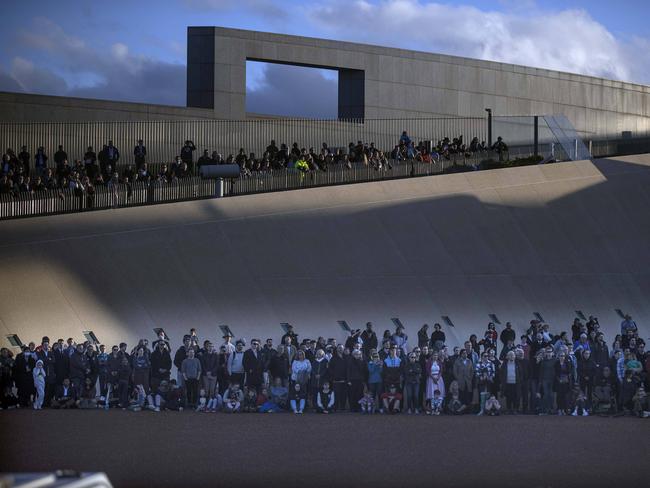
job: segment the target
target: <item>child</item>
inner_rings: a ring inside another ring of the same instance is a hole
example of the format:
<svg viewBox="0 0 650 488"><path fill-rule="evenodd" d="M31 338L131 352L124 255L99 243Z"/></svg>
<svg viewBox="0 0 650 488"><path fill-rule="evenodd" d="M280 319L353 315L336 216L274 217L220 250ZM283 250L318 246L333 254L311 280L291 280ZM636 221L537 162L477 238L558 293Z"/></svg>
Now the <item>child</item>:
<svg viewBox="0 0 650 488"><path fill-rule="evenodd" d="M334 393L330 388L329 382L325 382L322 387L320 392L317 395L317 411L320 413L328 414L331 410L335 402L335 397Z"/></svg>
<svg viewBox="0 0 650 488"><path fill-rule="evenodd" d="M491 394L485 404L485 414L492 416L498 416L501 408L501 406L498 400L494 394Z"/></svg>
<svg viewBox="0 0 650 488"><path fill-rule="evenodd" d="M36 367L34 368L33 373L34 386L36 390L36 394L34 404L33 406L35 410L42 409L44 399L45 381L46 374L43 367L43 361L39 359L36 363Z"/></svg>
<svg viewBox="0 0 650 488"><path fill-rule="evenodd" d="M206 396L206 391L205 389L201 389L199 395L198 403L196 408L196 412L206 412L208 400Z"/></svg>
<svg viewBox="0 0 650 488"><path fill-rule="evenodd" d="M375 410L375 400L374 396L367 387L364 387L364 396L358 401L361 406L361 410L363 414L373 414Z"/></svg>
<svg viewBox="0 0 650 488"><path fill-rule="evenodd" d="M257 413L257 394L254 388L246 389L244 400L242 406L242 411L245 413Z"/></svg>
<svg viewBox="0 0 650 488"><path fill-rule="evenodd" d="M218 388L215 388L214 395L211 399L209 399L206 407L206 411L213 413L221 409L223 404L223 399L219 392Z"/></svg>
<svg viewBox="0 0 650 488"><path fill-rule="evenodd" d="M395 384L391 384L388 392L384 392L381 396L383 407L385 411L391 414L397 414L400 412L402 399L402 394L397 391L397 387Z"/></svg>
<svg viewBox="0 0 650 488"><path fill-rule="evenodd" d="M575 402L575 407L572 413L572 416L589 416L588 412L585 406L585 396L582 390L579 390Z"/></svg>
<svg viewBox="0 0 650 488"><path fill-rule="evenodd" d="M239 387L239 383L233 383L229 389L224 393L224 407L226 411L231 413L235 413L239 412L241 408L241 404L243 400L243 394Z"/></svg>
<svg viewBox="0 0 650 488"><path fill-rule="evenodd" d="M440 390L435 390L434 395L431 401L431 414L434 415L440 415L440 414L442 410L443 398L442 398Z"/></svg>
<svg viewBox="0 0 650 488"><path fill-rule="evenodd" d="M295 382L290 390L289 399L292 410L295 414L303 414L304 410L306 398L306 392L302 388L300 382Z"/></svg>
<svg viewBox="0 0 650 488"><path fill-rule="evenodd" d="M455 415L462 415L468 406L464 405L460 399L459 393L456 389L456 391L452 391L448 397L447 410L450 414Z"/></svg>

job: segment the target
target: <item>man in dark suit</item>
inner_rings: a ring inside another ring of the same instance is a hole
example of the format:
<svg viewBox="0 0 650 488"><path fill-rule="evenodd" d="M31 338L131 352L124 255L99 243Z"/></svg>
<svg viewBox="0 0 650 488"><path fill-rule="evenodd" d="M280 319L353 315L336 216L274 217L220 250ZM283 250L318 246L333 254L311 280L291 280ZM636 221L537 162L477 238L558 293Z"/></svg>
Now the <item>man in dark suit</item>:
<svg viewBox="0 0 650 488"><path fill-rule="evenodd" d="M69 378L64 378L62 385L58 386L54 398L51 403L51 407L55 409L64 409L75 408L78 398L77 390L71 384Z"/></svg>
<svg viewBox="0 0 650 488"><path fill-rule="evenodd" d="M253 339L251 342L251 348L244 352L243 364L246 375L246 385L250 388L255 388L257 392L263 383L264 359L259 349L260 345L260 339Z"/></svg>

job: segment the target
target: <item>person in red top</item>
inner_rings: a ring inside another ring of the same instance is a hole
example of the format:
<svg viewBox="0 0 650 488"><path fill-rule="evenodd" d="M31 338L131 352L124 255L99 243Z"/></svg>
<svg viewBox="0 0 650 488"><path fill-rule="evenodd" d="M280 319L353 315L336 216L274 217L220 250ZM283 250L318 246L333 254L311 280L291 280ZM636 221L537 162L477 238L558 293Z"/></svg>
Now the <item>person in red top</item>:
<svg viewBox="0 0 650 488"><path fill-rule="evenodd" d="M391 414L395 414L399 413L401 409L402 399L403 399L402 394L397 391L397 387L395 384L391 384L388 392L384 392L381 396L381 398L384 410L385 411Z"/></svg>

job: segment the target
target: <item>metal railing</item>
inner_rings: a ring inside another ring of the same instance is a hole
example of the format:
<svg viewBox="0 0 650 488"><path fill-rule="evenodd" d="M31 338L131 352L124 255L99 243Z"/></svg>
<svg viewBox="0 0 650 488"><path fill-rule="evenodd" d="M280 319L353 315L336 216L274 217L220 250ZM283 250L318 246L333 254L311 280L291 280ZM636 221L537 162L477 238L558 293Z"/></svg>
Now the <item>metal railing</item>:
<svg viewBox="0 0 650 488"><path fill-rule="evenodd" d="M129 184L106 185L93 187L92 192L67 189L8 193L0 194L0 219L40 216L183 201L219 197L219 187L223 189L223 196L231 196L325 186L425 176L478 169L481 161L491 158L498 159L493 153L481 152L470 155L454 154L431 163L419 162L414 160L388 161L381 169L359 163L346 166L341 164L331 165L324 171L302 172L293 168L253 173L235 180L227 181L221 187L218 181L193 176L164 183L154 179L148 182L137 181Z"/></svg>
<svg viewBox="0 0 650 488"><path fill-rule="evenodd" d="M473 136L486 141L487 123L485 118L455 118L392 119L352 119L330 120L293 119L209 120L175 121L150 121L47 123L0 123L0 148L11 148L18 154L24 144L33 156L37 148L42 146L51 163L59 145L63 145L71 164L74 159L82 160L88 146L92 146L97 154L110 139L120 151L120 164L135 164L133 150L138 139L142 138L147 149L147 162L157 163L164 162L171 163L179 153L186 140L192 140L197 148L194 157L195 162L204 150L220 152L225 158L229 154L237 154L241 147L260 158L272 139L278 144L286 143L289 148L296 141L303 149L312 147L318 152L323 141L332 148L341 147L347 148L350 142L374 143L377 148L384 151L391 151L397 143L402 132L406 130L414 142L432 140L436 142L446 137L453 138L463 134L467 145Z"/></svg>
<svg viewBox="0 0 650 488"><path fill-rule="evenodd" d="M9 193L0 194L0 219L6 219L35 216L40 216L97 210L193 200L213 197L215 193L215 181L196 177L191 177L168 183L161 183L157 181L94 187L92 191L76 191L72 189Z"/></svg>

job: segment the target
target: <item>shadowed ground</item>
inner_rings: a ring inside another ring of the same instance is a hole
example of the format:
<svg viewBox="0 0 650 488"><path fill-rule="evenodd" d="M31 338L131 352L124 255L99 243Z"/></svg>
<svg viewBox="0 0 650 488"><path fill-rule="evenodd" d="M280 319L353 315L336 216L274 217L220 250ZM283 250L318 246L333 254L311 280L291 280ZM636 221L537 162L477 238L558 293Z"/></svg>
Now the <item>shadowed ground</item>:
<svg viewBox="0 0 650 488"><path fill-rule="evenodd" d="M294 416L290 414L219 414L81 411L76 412L20 410L0 413L0 431L13 440L0 444L0 471L50 471L59 468L106 472L115 486L306 486L419 486L584 487L646 486L650 475L650 422L634 418L597 418L511 416L495 418L474 417L366 416L351 414Z"/></svg>

